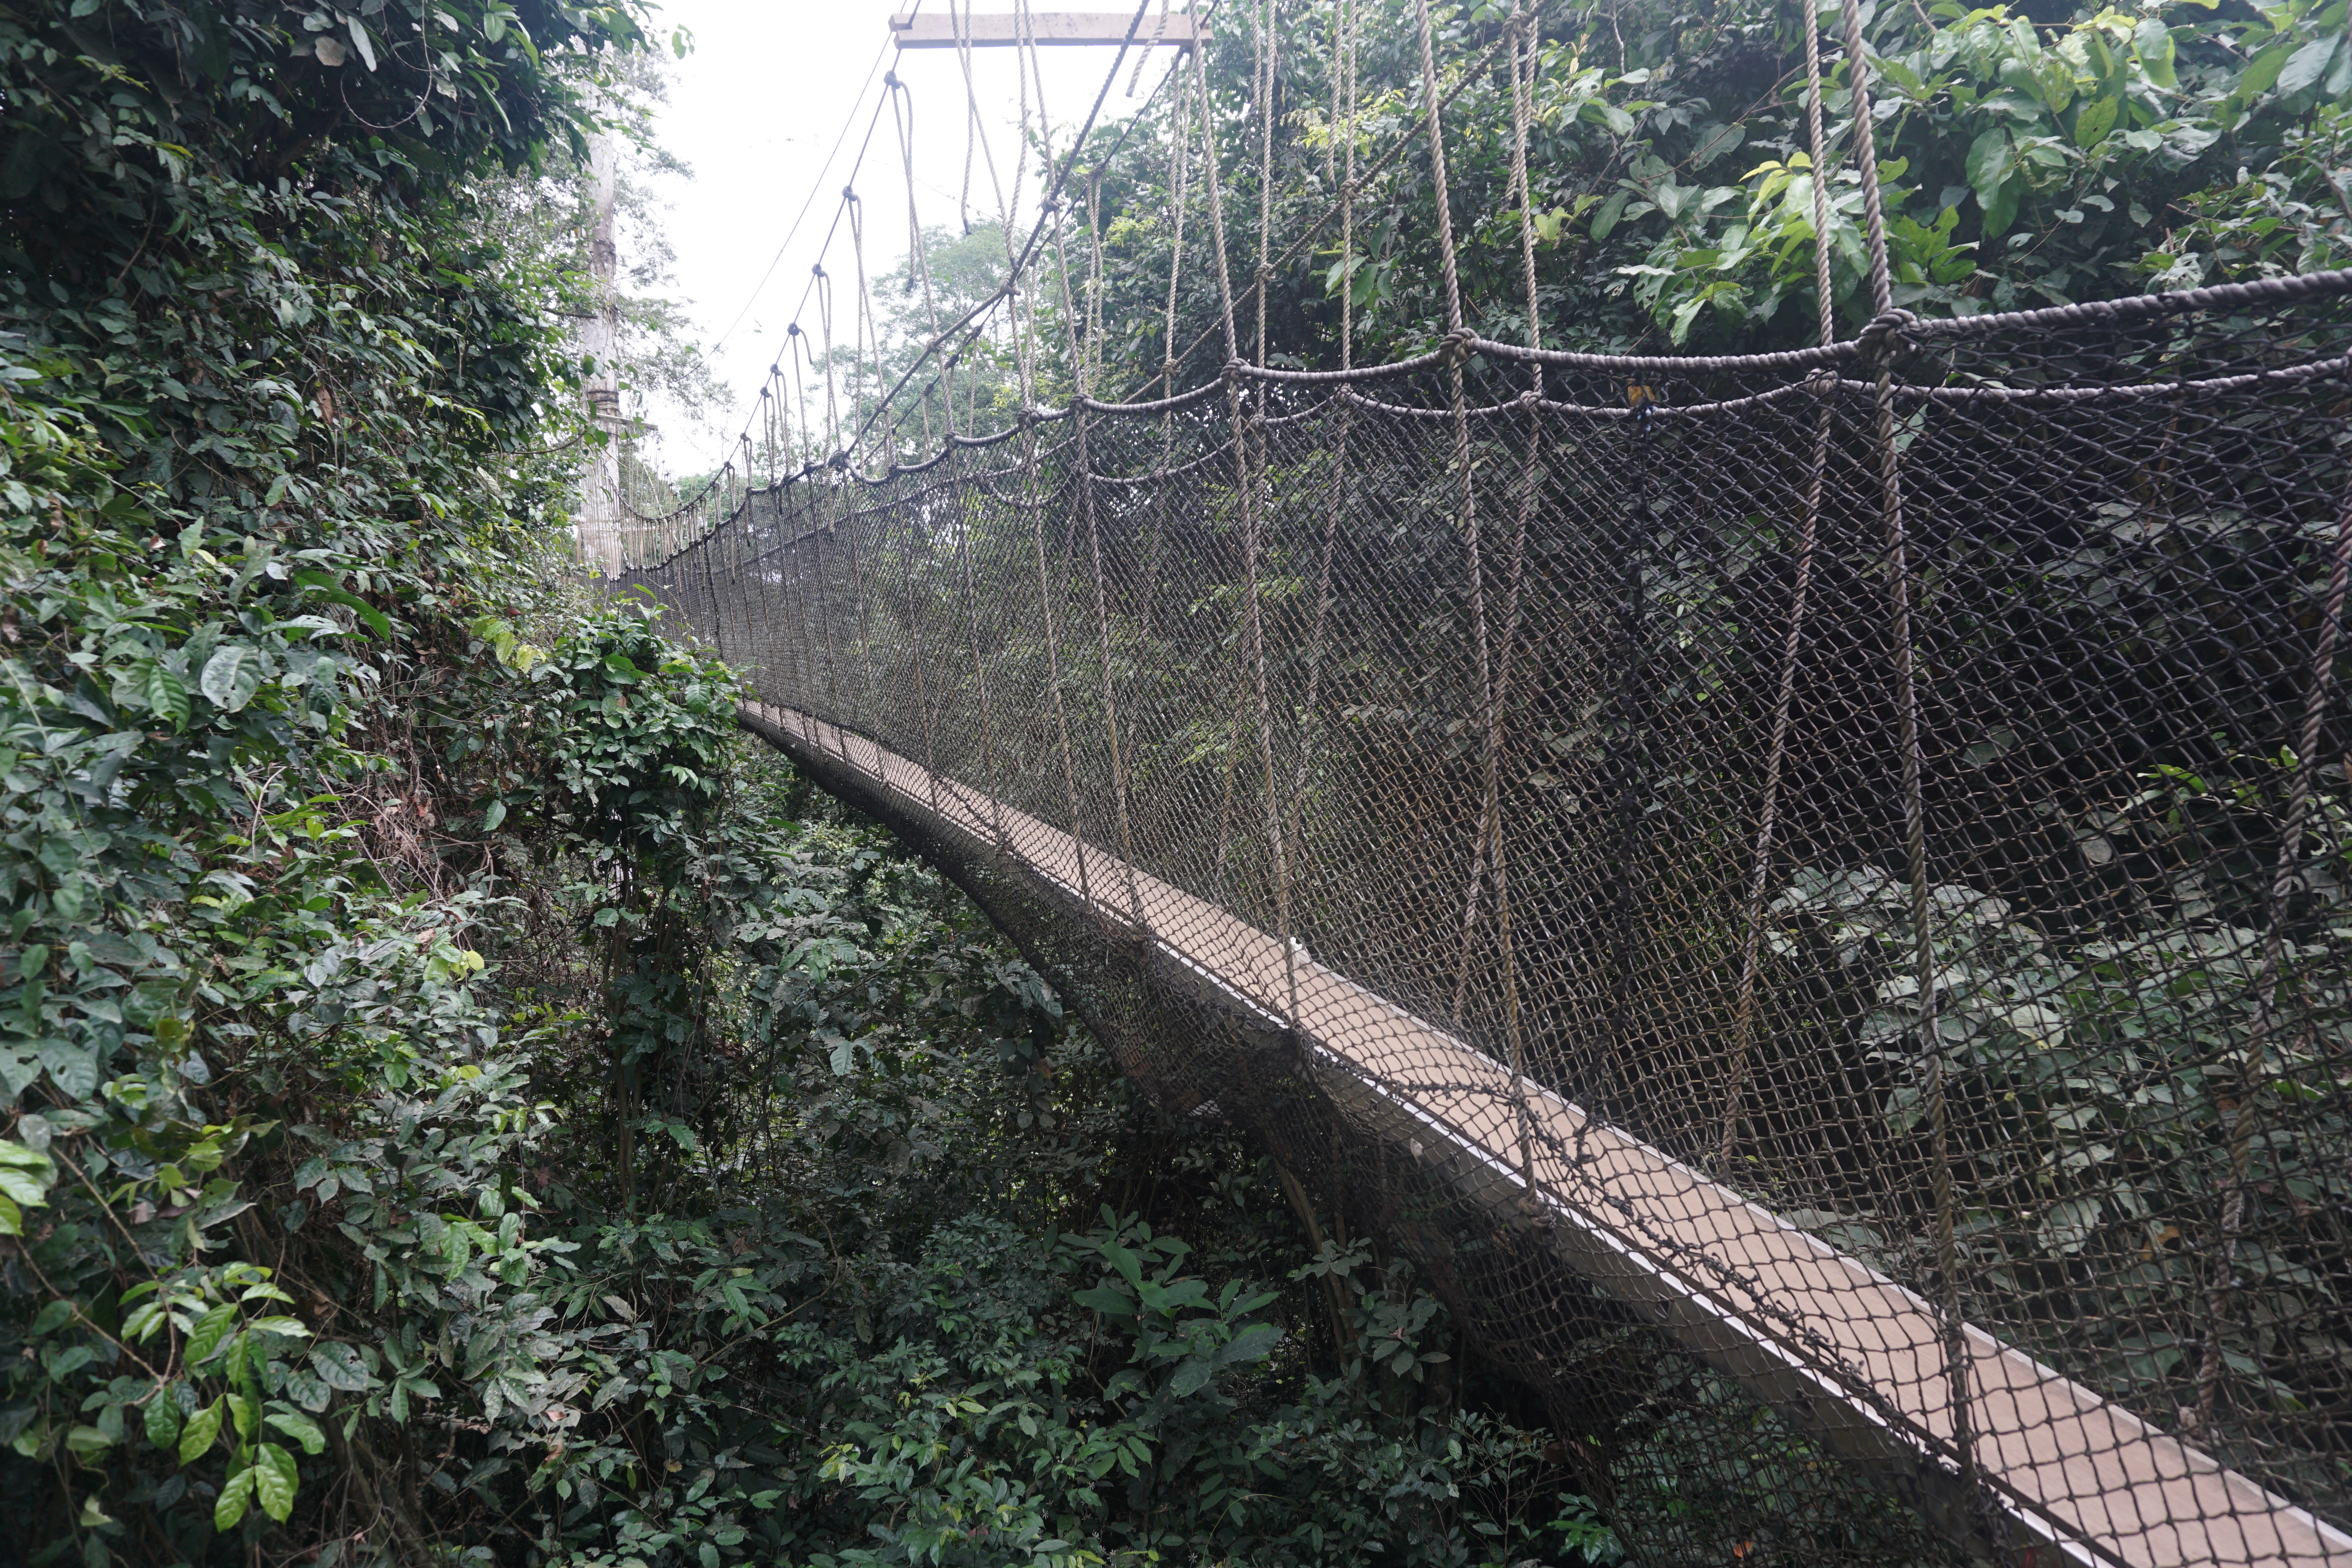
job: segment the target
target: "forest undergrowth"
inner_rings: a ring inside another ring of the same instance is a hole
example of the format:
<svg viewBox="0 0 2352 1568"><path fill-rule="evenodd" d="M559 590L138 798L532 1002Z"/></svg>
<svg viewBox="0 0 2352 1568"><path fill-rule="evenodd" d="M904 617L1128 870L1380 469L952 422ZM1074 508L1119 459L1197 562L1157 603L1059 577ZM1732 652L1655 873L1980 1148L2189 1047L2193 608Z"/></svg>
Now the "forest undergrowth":
<svg viewBox="0 0 2352 1568"><path fill-rule="evenodd" d="M0 1561L48 1564L956 1563L1612 1561L1614 1537L1571 1490L1558 1442L1464 1397L1478 1382L1405 1265L1368 1249L1316 1253L1261 1157L1230 1129L1157 1112L955 889L736 731L736 678L572 575L567 515L583 456L603 438L577 412L588 374L568 334L589 287L581 237L537 216L603 119L631 130L619 65L652 44L632 9L382 0L353 14L245 1L48 0L0 14Z"/></svg>
<svg viewBox="0 0 2352 1568"><path fill-rule="evenodd" d="M1583 1498L1572 1444L1466 1347L1406 1263L1370 1244L1318 1246L1279 1170L1235 1128L1157 1109L953 887L737 731L735 675L577 580L568 538L583 458L605 439L583 416L585 234L549 217L597 129L643 132L627 64L656 47L641 8L502 0L372 0L350 12L275 0L26 0L0 10L0 1563L119 1564L1318 1563L1612 1563L1614 1500ZM1941 5L1872 13L1895 87L1883 145L1915 162L1896 233L1905 302L1935 312L2328 264L2341 255L2344 5L2228 6L2184 25L2162 4L2056 20ZM1810 254L1780 10L1731 1L1670 18L1601 12L1549 5L1538 137L1546 283L1538 301L1594 347L1796 332ZM1342 290L1365 311L1367 353L1429 336L1420 186L1409 165L1367 199L1366 249L1302 264L1275 289L1280 352L1325 339ZM1165 287L1148 170L1112 177L1111 300ZM1312 70L1285 56L1284 177L1332 166ZM1491 222L1468 245L1478 319L1499 321L1517 230ZM1366 136L1411 121L1405 66L1376 49L1365 68L1396 79ZM1497 26L1489 6L1439 7L1449 43ZM1461 163L1469 194L1499 167L1491 135ZM1643 1461L1664 1494L1679 1484L1668 1432ZM1839 298L1856 297L1841 184ZM1700 177L1746 142L1752 174ZM1148 332L1110 355L1160 363Z"/></svg>

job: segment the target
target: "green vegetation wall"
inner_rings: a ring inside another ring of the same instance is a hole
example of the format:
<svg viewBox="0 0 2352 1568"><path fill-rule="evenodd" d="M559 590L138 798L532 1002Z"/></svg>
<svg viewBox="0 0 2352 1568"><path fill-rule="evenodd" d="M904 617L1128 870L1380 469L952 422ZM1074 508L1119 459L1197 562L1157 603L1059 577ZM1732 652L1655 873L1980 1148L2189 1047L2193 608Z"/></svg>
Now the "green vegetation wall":
<svg viewBox="0 0 2352 1568"><path fill-rule="evenodd" d="M1861 5L1898 306L1932 317L2018 309L2343 265L2352 258L2347 174L2352 57L2341 0L2147 0L2118 6L1867 0ZM1814 340L1812 162L1804 116L1803 10L1798 0L1714 0L1696 5L1537 0L1541 41L1528 145L1538 298L1545 345L1591 352L1746 352ZM1273 114L1267 339L1275 364L1336 365L1342 288L1353 293L1359 364L1427 352L1445 330L1414 0L1358 0L1351 9L1356 71L1352 112L1334 77L1340 7L1329 0L1274 0L1272 95L1253 92L1264 5L1221 6L1207 75L1242 334L1254 342L1264 116ZM1203 177L1192 158L1173 345L1162 341L1177 202L1165 139L1180 99L1166 89L1150 109L1160 135L1097 131L1107 163L1087 203L1101 216L1106 299L1085 320L1105 324L1097 396L1123 396L1157 378L1170 349L1191 352L1178 386L1213 378L1223 356ZM1526 341L1519 211L1508 181L1513 115L1501 29L1511 5L1433 5L1465 311L1473 327L1499 340ZM1842 6L1822 0L1831 234L1839 333L1850 336L1871 313ZM1312 227L1341 196L1350 140L1361 183L1347 255L1337 219ZM1198 107L1182 109L1197 148Z"/></svg>
<svg viewBox="0 0 2352 1568"><path fill-rule="evenodd" d="M249 0L35 0L0 13L0 1563L1086 1563L1200 1555L1260 1562L1611 1561L1617 1550L1558 1441L1465 1404L1443 1311L1400 1259L1317 1227L1296 1187L1227 1128L1162 1116L1121 1080L1047 988L953 889L874 830L842 821L734 731L734 680L646 619L568 585L566 510L586 441L562 314L584 288L568 248L514 206L575 170L593 101L624 106L643 20L631 8L376 0L348 12Z"/></svg>

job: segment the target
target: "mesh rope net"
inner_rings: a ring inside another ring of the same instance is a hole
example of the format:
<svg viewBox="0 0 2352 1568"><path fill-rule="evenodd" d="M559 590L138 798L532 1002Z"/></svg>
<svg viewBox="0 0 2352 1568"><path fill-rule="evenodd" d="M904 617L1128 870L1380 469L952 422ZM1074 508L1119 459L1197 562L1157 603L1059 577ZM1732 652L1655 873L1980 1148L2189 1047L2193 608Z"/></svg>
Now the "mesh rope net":
<svg viewBox="0 0 2352 1568"><path fill-rule="evenodd" d="M1641 1562L2352 1563L2352 733L2338 665L2352 529L2352 278L2328 277L1932 324L1887 315L1857 342L1750 359L1612 360L1454 339L1434 357L1344 375L1252 370L1155 405L1079 403L873 479L841 466L772 489L723 490L627 577L736 665L758 697L746 721L936 856L1038 961L1162 1102L1246 1123L1349 1224L1412 1257L1483 1352L1532 1386Z"/></svg>

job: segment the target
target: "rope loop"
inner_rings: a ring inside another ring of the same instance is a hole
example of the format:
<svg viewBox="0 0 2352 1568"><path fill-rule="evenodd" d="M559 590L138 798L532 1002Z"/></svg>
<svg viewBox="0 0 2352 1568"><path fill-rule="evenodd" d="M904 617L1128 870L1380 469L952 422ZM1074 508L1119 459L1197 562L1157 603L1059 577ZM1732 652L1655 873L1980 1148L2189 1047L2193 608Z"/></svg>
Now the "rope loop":
<svg viewBox="0 0 2352 1568"><path fill-rule="evenodd" d="M1919 320L1913 312L1898 308L1892 308L1876 316L1864 329L1857 341L1864 362L1875 364L1883 364L1911 346L1910 333Z"/></svg>
<svg viewBox="0 0 2352 1568"><path fill-rule="evenodd" d="M1451 369L1466 362L1479 335L1474 329L1465 326L1449 331L1441 341L1439 349L1440 362L1444 367Z"/></svg>

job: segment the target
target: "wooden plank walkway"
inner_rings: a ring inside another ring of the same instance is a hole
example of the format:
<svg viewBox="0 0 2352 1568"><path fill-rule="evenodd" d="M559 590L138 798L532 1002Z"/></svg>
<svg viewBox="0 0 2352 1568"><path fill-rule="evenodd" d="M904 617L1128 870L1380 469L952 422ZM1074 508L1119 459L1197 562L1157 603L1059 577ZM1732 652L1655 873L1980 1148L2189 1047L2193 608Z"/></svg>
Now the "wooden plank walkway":
<svg viewBox="0 0 2352 1568"><path fill-rule="evenodd" d="M1920 1297L1683 1164L1533 1084L1527 1086L1535 1194L1521 1178L1519 1100L1507 1070L1475 1048L1338 974L1265 932L1051 826L862 738L790 709L760 704L742 710L745 726L803 759L851 773L891 806L1005 858L1277 1026L1290 1019L1321 1086L1348 1110L1447 1169L1469 1194L1517 1222L1544 1225L1552 1247L1573 1268L1669 1329L1688 1348L1855 1459L1892 1473L1927 1513L1958 1534L1982 1536L1957 1476L1943 1350L1933 1308ZM2352 1538L1971 1324L1965 1329L1975 1461L2020 1547L2040 1543L2036 1565L2070 1561L2156 1568L2219 1563L2352 1568Z"/></svg>

